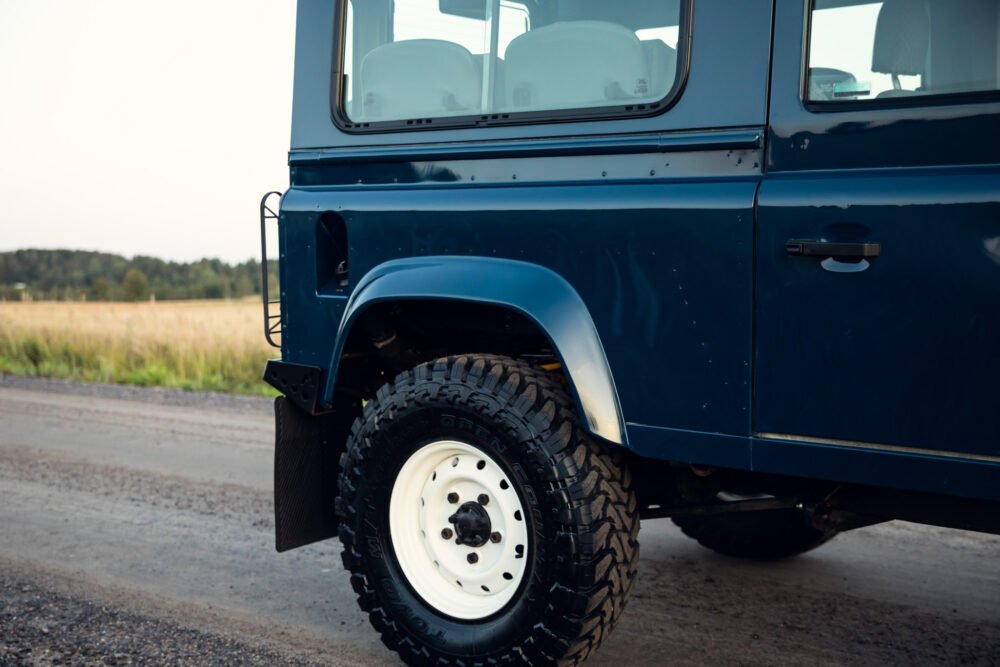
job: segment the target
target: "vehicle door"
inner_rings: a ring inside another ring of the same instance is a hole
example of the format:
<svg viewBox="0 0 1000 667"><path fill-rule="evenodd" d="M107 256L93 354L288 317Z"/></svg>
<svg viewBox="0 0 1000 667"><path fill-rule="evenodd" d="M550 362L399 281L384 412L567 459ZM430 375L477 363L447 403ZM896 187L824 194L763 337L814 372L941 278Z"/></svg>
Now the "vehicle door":
<svg viewBox="0 0 1000 667"><path fill-rule="evenodd" d="M909 453L946 453L976 459L1000 460L1000 42L1000 0L777 0L767 172L759 194L756 279L756 360L754 429L758 436Z"/></svg>

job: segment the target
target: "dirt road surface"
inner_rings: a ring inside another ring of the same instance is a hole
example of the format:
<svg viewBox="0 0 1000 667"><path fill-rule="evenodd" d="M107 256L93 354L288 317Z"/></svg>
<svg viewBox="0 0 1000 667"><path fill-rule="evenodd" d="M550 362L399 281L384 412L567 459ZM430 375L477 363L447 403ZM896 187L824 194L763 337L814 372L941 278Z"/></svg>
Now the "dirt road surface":
<svg viewBox="0 0 1000 667"><path fill-rule="evenodd" d="M280 555L274 552L271 492L272 422L268 401L0 377L0 665L111 664L396 665L359 611L339 561L339 546L334 540ZM1000 665L1000 538L896 522L847 533L814 553L778 565L760 565L719 557L698 547L665 521L652 521L642 527L640 581L622 623L589 665Z"/></svg>

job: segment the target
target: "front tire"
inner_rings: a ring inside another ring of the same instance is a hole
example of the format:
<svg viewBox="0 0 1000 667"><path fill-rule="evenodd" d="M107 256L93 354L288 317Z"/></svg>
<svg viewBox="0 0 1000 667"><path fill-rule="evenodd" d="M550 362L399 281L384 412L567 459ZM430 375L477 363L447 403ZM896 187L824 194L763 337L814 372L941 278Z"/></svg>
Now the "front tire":
<svg viewBox="0 0 1000 667"><path fill-rule="evenodd" d="M557 382L527 364L504 357L477 355L445 358L416 367L380 389L354 425L341 465L337 506L344 560L360 603L387 646L412 665L452 664L489 665L527 661L531 664L579 664L596 649L621 616L635 580L638 557L636 500L621 451L595 443L581 429L571 402Z"/></svg>

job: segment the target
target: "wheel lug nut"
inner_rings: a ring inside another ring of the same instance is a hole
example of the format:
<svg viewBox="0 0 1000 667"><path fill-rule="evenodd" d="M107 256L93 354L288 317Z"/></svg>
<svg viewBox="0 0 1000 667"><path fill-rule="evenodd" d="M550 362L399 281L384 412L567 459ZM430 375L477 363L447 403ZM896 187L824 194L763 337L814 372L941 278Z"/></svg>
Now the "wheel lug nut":
<svg viewBox="0 0 1000 667"><path fill-rule="evenodd" d="M457 504L459 501L459 496L456 492L452 492L447 495L447 499L449 503L453 504Z"/></svg>
<svg viewBox="0 0 1000 667"><path fill-rule="evenodd" d="M468 562L471 564L476 564L478 561L478 555L475 553L469 553L467 557Z"/></svg>
<svg viewBox="0 0 1000 667"><path fill-rule="evenodd" d="M501 540L501 534L498 532L493 532L490 537L491 542L494 543L499 543Z"/></svg>
<svg viewBox="0 0 1000 667"><path fill-rule="evenodd" d="M452 530L448 528L444 528L441 532L441 534L442 538L447 539L451 539L453 536L453 532Z"/></svg>
<svg viewBox="0 0 1000 667"><path fill-rule="evenodd" d="M483 505L487 505L489 502L489 497L485 494L481 494L478 496L478 500L479 504Z"/></svg>

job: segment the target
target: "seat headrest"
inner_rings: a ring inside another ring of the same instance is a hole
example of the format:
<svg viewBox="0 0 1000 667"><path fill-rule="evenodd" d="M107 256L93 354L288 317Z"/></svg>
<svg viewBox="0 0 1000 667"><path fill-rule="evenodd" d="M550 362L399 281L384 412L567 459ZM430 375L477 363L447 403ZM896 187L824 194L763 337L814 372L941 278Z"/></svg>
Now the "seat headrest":
<svg viewBox="0 0 1000 667"><path fill-rule="evenodd" d="M507 104L516 110L566 109L607 105L649 96L649 72L640 42L634 32L620 25L598 21L573 21L555 23L523 33L510 42L505 55L506 68Z"/></svg>
<svg viewBox="0 0 1000 667"><path fill-rule="evenodd" d="M886 0L880 9L876 25L871 68L873 72L901 75L915 75L924 74L929 47L930 29L929 11L926 0Z"/></svg>
<svg viewBox="0 0 1000 667"><path fill-rule="evenodd" d="M475 113L479 111L480 93L480 73L470 52L460 45L447 41L428 39L414 39L388 43L373 49L363 59L358 73L361 92L361 118L367 120L394 120Z"/></svg>

